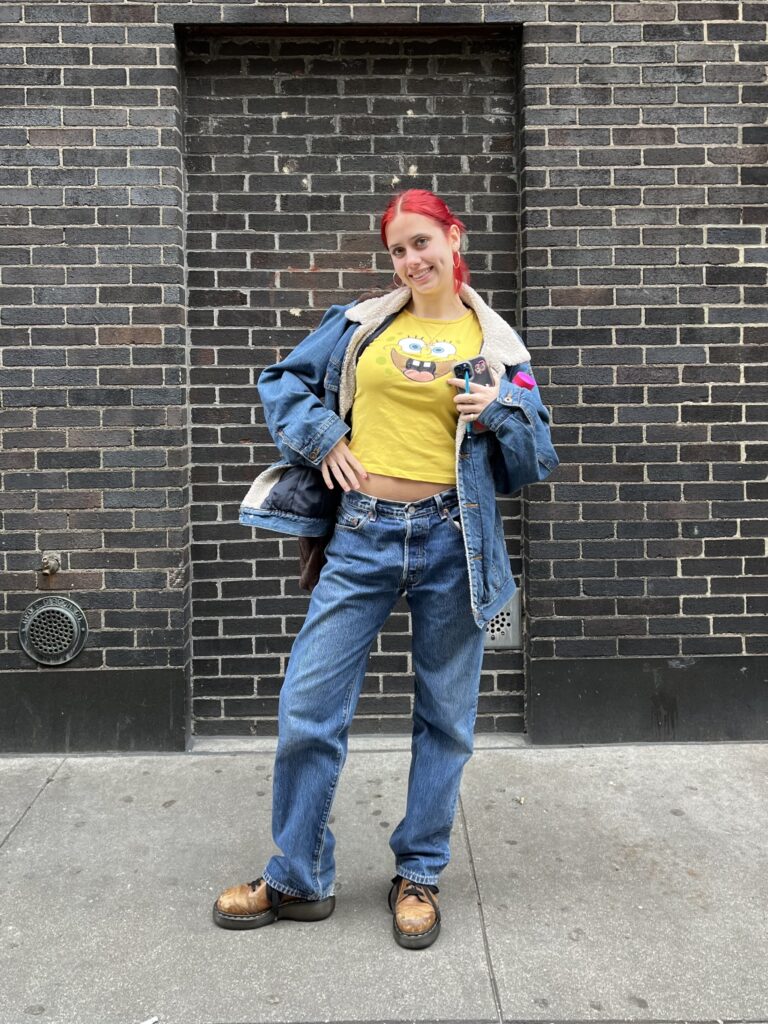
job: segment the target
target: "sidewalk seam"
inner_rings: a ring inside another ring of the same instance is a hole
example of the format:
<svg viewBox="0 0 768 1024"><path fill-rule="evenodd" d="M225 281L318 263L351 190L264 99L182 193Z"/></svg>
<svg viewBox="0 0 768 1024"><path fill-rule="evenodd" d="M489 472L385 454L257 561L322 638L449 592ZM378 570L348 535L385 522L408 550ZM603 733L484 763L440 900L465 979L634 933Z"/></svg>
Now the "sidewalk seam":
<svg viewBox="0 0 768 1024"><path fill-rule="evenodd" d="M7 833L0 841L0 851L17 829L21 823L47 787L54 779L64 763L66 762L67 758L63 757L50 774L46 778L37 792L18 818L11 826Z"/></svg>
<svg viewBox="0 0 768 1024"><path fill-rule="evenodd" d="M460 793L459 798L459 808L461 815L470 870L475 888L484 948L489 978L496 1011L498 1024L503 1024L503 1012L498 987L495 976L486 927L481 896L470 842L468 822L464 811L463 802Z"/></svg>

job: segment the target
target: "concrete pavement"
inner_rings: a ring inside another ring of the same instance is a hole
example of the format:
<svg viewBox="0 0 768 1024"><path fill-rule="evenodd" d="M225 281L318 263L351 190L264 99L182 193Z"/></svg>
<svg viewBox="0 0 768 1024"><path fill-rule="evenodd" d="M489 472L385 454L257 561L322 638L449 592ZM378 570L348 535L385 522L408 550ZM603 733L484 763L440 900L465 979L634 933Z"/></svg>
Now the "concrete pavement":
<svg viewBox="0 0 768 1024"><path fill-rule="evenodd" d="M249 932L219 930L211 921L211 905L221 888L256 877L274 850L270 830L272 740L198 741L188 754L0 756L0 1024L145 1024L253 1024L257 1022L387 1022L768 1021L768 744L750 743L530 747L523 737L480 737L464 775L449 864L440 879L441 935L428 950L404 950L394 942L386 899L394 866L387 839L404 812L409 762L409 737L353 737L332 812L337 862L336 911L323 923L282 922Z"/></svg>

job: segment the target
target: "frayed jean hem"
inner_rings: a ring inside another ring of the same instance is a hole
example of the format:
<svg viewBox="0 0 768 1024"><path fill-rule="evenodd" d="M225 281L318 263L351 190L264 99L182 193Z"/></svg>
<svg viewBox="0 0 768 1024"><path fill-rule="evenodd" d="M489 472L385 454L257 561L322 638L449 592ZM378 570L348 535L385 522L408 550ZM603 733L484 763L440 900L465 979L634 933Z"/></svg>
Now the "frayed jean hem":
<svg viewBox="0 0 768 1024"><path fill-rule="evenodd" d="M416 874L405 869L397 867L396 870L396 874L403 878L418 884L438 885L438 876L429 876L421 874Z"/></svg>

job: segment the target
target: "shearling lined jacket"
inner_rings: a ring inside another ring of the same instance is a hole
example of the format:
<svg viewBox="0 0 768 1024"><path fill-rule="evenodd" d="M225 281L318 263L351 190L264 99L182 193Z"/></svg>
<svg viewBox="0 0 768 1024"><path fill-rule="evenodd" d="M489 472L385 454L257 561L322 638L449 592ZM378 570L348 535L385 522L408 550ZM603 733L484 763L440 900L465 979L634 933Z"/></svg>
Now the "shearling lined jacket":
<svg viewBox="0 0 768 1024"><path fill-rule="evenodd" d="M305 538L326 538L332 535L341 488L328 489L318 471L325 457L343 436L350 433L357 361L364 345L388 326L412 296L408 286L371 298L329 307L316 330L303 339L285 359L264 369L257 382L266 422L281 458L257 476L240 506L240 523L299 537L305 564L314 557L313 571L319 571L316 555ZM457 422L455 445L456 477L473 615L481 629L510 601L517 589L507 553L502 520L494 496L514 494L528 484L543 481L560 464L550 437L550 416L535 386L531 391L511 382L518 370L531 374L530 356L517 332L468 285L463 283L458 296L475 311L484 337L480 351L500 379L499 396L484 409L481 418L488 430L467 435L464 423Z"/></svg>

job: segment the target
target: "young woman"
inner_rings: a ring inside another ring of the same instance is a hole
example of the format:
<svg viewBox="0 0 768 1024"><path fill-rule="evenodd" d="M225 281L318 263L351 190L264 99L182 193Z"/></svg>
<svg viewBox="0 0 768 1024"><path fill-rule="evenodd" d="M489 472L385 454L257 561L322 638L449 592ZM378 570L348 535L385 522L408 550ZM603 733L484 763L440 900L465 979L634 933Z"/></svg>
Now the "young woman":
<svg viewBox="0 0 768 1024"><path fill-rule="evenodd" d="M263 370L258 385L268 427L283 457L255 480L240 510L243 523L307 538L331 531L305 621L293 645L279 701L278 740L273 779L273 838L283 855L271 857L259 879L226 889L214 904L214 922L225 928L255 928L282 918L311 921L327 918L334 910L335 842L328 821L372 644L401 594L406 596L412 619L412 656L415 679L412 748L406 812L389 839L396 867L388 897L396 942L407 948L427 948L439 934L438 878L450 859L449 843L464 765L472 755L486 623L509 601L515 590L495 494L513 494L526 484L545 478L559 464L549 434L549 417L530 372L529 355L517 333L469 287L469 273L459 250L465 226L434 193L415 189L393 196L381 219L381 238L393 264L396 289L371 298L330 307L318 328L280 362ZM490 368L493 385L455 376L455 365L480 354Z"/></svg>

